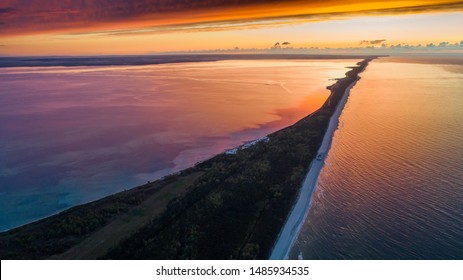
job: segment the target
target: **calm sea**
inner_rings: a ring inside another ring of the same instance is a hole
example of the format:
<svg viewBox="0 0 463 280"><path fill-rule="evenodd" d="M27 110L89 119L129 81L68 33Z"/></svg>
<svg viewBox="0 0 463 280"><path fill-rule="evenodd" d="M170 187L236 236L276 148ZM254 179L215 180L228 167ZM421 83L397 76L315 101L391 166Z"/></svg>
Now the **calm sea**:
<svg viewBox="0 0 463 280"><path fill-rule="evenodd" d="M361 76L362 78L353 89L340 119L340 125L333 138L333 143L314 194L310 209L300 234L290 254L290 258L317 259L463 259L463 64L455 62L451 65L440 64L438 60L418 59L383 58L372 62Z"/></svg>
<svg viewBox="0 0 463 280"><path fill-rule="evenodd" d="M0 230L11 228L52 214L75 205L93 200L146 182L185 168L225 150L260 137L291 124L320 107L330 92L325 87L334 83L333 79L343 77L349 66L354 66L357 60L249 60L164 64L143 66L93 67L36 67L0 69L0 212Z"/></svg>

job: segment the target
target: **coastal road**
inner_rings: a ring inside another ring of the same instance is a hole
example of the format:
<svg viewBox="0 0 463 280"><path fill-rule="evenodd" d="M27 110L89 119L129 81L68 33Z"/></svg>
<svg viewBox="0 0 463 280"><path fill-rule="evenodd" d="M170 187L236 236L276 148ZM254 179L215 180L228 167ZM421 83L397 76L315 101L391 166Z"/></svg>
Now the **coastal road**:
<svg viewBox="0 0 463 280"><path fill-rule="evenodd" d="M324 165L325 160L331 145L332 140L334 133L338 126L341 113L347 101L350 89L353 87L358 80L358 78L347 87L342 98L339 103L333 115L331 116L328 128L325 134L317 155L310 165L308 174L306 176L298 196L297 201L287 219L283 228L280 233L271 253L270 258L271 260L288 259L289 252L298 236L308 212L313 193L317 184L319 175Z"/></svg>

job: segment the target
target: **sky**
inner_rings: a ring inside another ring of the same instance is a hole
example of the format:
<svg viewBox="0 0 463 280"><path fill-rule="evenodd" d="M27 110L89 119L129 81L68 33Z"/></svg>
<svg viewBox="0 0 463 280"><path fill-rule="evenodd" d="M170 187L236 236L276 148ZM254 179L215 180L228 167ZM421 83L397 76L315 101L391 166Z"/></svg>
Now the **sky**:
<svg viewBox="0 0 463 280"><path fill-rule="evenodd" d="M463 39L463 1L434 0L416 1L357 1L317 0L313 1L293 0L204 0L196 1L174 0L142 0L136 1L104 0L0 0L0 55L83 55L146 54L164 52L209 50L213 49L252 48L264 49L272 47L277 42L290 42L286 47L297 48L374 48L408 45L436 45L459 46Z"/></svg>

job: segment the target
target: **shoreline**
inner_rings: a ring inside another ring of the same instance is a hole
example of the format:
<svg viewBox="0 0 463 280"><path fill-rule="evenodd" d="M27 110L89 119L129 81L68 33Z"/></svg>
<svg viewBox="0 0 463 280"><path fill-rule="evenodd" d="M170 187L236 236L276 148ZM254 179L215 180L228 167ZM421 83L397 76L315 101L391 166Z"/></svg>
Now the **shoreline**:
<svg viewBox="0 0 463 280"><path fill-rule="evenodd" d="M0 56L0 68L21 67L69 67L92 66L140 66L161 64L199 62L211 62L223 60L235 60L286 59L365 59L371 56L366 55L341 55L319 54L183 54L181 55L165 54L163 55L147 55L125 56L50 56L25 57L4 57Z"/></svg>
<svg viewBox="0 0 463 280"><path fill-rule="evenodd" d="M345 59L342 55L328 55L324 56L316 55L273 55L260 54L256 55L187 55L177 58L180 60L184 59L187 63L189 58L193 62L216 61L220 59L226 60L229 59L289 59L315 59L322 59L335 60L341 58ZM150 177L138 184L122 184L127 190L142 185L147 181L153 181L161 180L167 176L174 176L186 169L193 167L199 163L204 162L222 153L221 152L210 155L191 165L185 165L179 168L177 164L170 168L158 170L150 174L160 172L164 170L169 170L160 176ZM75 204L72 203L65 207L43 215L0 230L1 233L16 229L26 225L34 223L61 213L73 207L90 203L111 195L116 193L111 193L89 200L85 200ZM154 59L159 59L159 61L153 61L149 62L144 60L138 61L136 60L131 62L135 62L152 63L149 65L180 63L174 58L164 58L160 56L134 56L134 58L143 59L151 58ZM34 63L42 61L49 61L55 63L61 57L36 57L31 60L19 57L11 57L10 60L23 59L29 62ZM111 62L110 58L124 58L124 56L102 57L102 61L94 61L91 63ZM78 59L84 59L87 57L64 57L64 61L78 62ZM292 125L301 119L298 119L279 129L281 130ZM244 141L243 143L227 150L234 150L246 144ZM345 58L355 57L361 58L366 56L345 56ZM2 58L0 56L0 69L2 69ZM129 65L122 64L121 66L137 66L137 64ZM56 66L54 65L43 65L40 67ZM81 66L80 64L68 66L71 67ZM246 142L252 142L257 139L250 139ZM274 130L267 134L271 134L279 130ZM12 67L22 67L20 64ZM26 66L29 67L39 67L38 66ZM84 65L89 62L84 61ZM263 125L272 124L270 122ZM337 79L329 79L332 81Z"/></svg>
<svg viewBox="0 0 463 280"><path fill-rule="evenodd" d="M339 119L350 95L350 91L361 78L358 76L368 65L369 60L366 66L356 74L356 78L348 85L337 105L335 111L331 117L328 126L317 154L317 158L314 158L310 164L309 170L306 175L296 200L286 220L284 225L279 234L272 250L269 259L274 260L288 259L291 250L301 230L310 209L311 201L317 185L319 177L325 163L326 157L331 147L332 141L339 124ZM336 83L329 87L334 93ZM347 75L344 79L349 79Z"/></svg>
<svg viewBox="0 0 463 280"><path fill-rule="evenodd" d="M347 98L345 93L358 81L358 75L374 57L370 57L359 62L333 84L327 87L332 92L319 109L292 125L270 134L262 141L247 143L232 153L224 152L194 166L158 180L85 204L74 207L55 215L0 234L0 246L4 247L1 256L8 259L41 259L56 258L73 259L177 259L181 258L202 259L268 259L274 249L276 240L289 240L282 252L286 254L294 240L281 238L289 213L295 212L295 204L301 197L301 185L307 178L307 170L312 170L314 160L322 162L318 155L327 136L332 117L339 109L339 103ZM293 239L298 229L297 225L292 231ZM201 228L205 230L192 230Z"/></svg>

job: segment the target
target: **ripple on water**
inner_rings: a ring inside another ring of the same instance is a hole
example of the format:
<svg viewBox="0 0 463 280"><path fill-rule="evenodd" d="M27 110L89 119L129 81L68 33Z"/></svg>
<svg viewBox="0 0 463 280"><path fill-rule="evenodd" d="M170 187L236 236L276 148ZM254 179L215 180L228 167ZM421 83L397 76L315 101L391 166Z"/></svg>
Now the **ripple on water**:
<svg viewBox="0 0 463 280"><path fill-rule="evenodd" d="M434 64L391 62L386 59L371 62L354 89L340 119L340 126L334 137L332 147L320 176L311 207L300 234L290 254L291 259L303 254L304 259L463 259L463 144L463 98L461 91L463 84L463 71L448 71L442 65ZM455 65L458 69L463 70L463 65Z"/></svg>

